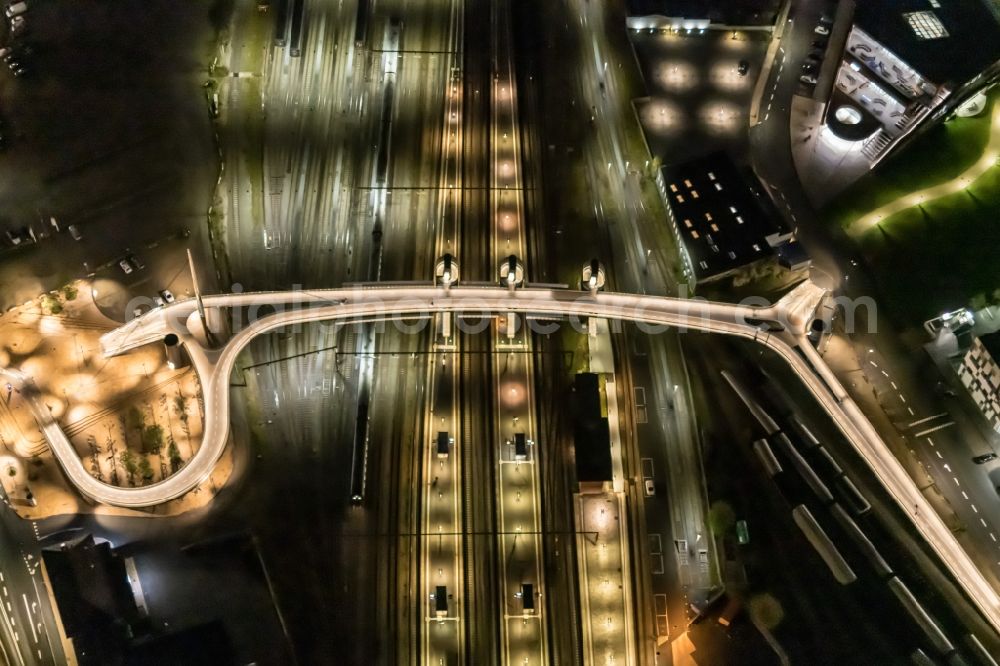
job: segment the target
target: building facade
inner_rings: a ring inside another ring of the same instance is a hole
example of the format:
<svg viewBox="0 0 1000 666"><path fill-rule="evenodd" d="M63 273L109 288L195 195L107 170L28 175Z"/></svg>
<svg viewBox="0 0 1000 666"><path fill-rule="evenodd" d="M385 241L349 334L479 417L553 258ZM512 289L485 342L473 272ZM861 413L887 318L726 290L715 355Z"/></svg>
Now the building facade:
<svg viewBox="0 0 1000 666"><path fill-rule="evenodd" d="M959 377L984 416L996 432L1000 433L1000 331L974 339L972 345L966 353L958 370Z"/></svg>
<svg viewBox="0 0 1000 666"><path fill-rule="evenodd" d="M848 142L863 142L863 153L874 164L937 121L948 117L984 90L1000 80L1000 9L990 0L869 0L862 2L842 2L839 6L816 93L825 103L824 122L836 136Z"/></svg>

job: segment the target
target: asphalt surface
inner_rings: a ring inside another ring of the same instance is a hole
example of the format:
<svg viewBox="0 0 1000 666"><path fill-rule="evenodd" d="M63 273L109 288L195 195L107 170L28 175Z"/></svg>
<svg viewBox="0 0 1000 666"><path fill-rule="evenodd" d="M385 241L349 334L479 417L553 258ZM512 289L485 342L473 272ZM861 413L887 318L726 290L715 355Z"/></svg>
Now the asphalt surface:
<svg viewBox="0 0 1000 666"><path fill-rule="evenodd" d="M853 395L908 467L919 461L913 472L928 471L935 487L926 496L947 499L946 520L954 515L962 526L956 536L995 590L1000 588L1000 500L991 477L997 464L976 466L970 458L992 447L975 422L978 417L946 397L936 386L943 379L922 350L911 349L891 319L891 304L885 309L859 320L847 343L850 357L829 359ZM836 294L850 298L879 297L878 287L852 242L838 229L823 228L818 222L823 219L810 204L795 171L791 154L790 112L792 96L804 92L797 73L815 37L812 29L826 3L816 0L797 2L764 88L764 100L773 100L773 106L750 131L751 156L756 171L769 187L773 198L814 260L813 277L834 289ZM955 424L920 436L927 429L909 425L924 419L939 419L928 427L950 422ZM871 353L877 356L878 369L869 365ZM868 373L869 381L856 381Z"/></svg>
<svg viewBox="0 0 1000 666"><path fill-rule="evenodd" d="M4 662L13 665L53 665L65 663L65 657L49 598L40 569L41 556L35 524L21 520L13 512L5 495L0 524L0 551L2 555L0 578L0 645Z"/></svg>

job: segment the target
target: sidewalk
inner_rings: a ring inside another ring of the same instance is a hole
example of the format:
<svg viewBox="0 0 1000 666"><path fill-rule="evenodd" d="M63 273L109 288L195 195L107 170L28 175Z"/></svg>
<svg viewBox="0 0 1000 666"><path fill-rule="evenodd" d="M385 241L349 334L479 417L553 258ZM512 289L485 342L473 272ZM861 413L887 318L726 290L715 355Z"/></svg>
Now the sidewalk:
<svg viewBox="0 0 1000 666"><path fill-rule="evenodd" d="M793 95L790 116L790 136L793 161L804 191L814 207L819 208L871 170L871 161L861 153L864 141L849 142L837 137L822 124L823 105L817 101L798 95Z"/></svg>
<svg viewBox="0 0 1000 666"><path fill-rule="evenodd" d="M887 446L917 487L949 528L954 530L961 522L951 505L941 493L935 481L914 454L905 438L901 435L897 424L891 416L893 406L883 404L879 392L863 366L859 342L847 339L841 334L831 335L828 345L822 356L852 398L883 438Z"/></svg>
<svg viewBox="0 0 1000 666"><path fill-rule="evenodd" d="M931 202L935 199L961 191L970 185L990 169L998 165L1000 158L1000 103L996 103L992 113L990 138L979 160L958 176L946 182L905 195L874 210L855 221L848 230L851 235L857 237L880 222L905 209Z"/></svg>

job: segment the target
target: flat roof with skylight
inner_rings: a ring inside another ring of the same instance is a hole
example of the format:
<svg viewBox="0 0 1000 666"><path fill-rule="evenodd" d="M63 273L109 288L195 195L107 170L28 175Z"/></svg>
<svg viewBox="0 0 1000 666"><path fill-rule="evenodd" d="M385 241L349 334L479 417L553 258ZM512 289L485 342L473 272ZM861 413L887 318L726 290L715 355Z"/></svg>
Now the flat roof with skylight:
<svg viewBox="0 0 1000 666"><path fill-rule="evenodd" d="M690 267L698 283L719 278L736 269L773 256L775 247L790 239L790 233L759 189L751 185L727 155L719 152L664 170L664 180L673 223L686 252Z"/></svg>
<svg viewBox="0 0 1000 666"><path fill-rule="evenodd" d="M924 77L939 85L952 82L954 87L968 81L1000 60L1000 9L989 6L990 0L866 0L855 4L854 23Z"/></svg>

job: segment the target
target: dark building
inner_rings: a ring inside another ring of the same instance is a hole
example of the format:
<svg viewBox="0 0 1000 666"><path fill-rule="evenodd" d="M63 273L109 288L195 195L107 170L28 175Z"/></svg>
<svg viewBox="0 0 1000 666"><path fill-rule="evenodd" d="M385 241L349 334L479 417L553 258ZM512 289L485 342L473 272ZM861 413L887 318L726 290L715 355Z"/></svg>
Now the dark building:
<svg viewBox="0 0 1000 666"><path fill-rule="evenodd" d="M56 608L67 637L71 640L78 663L83 666L235 666L237 662L232 642L222 623L215 621L164 634L152 635L150 624L137 604L129 573L128 559L105 541L98 543L91 534L42 551L44 566L56 603Z"/></svg>
<svg viewBox="0 0 1000 666"><path fill-rule="evenodd" d="M124 662L124 666L236 666L238 662L231 640L222 622L217 620L174 632L137 643L129 650Z"/></svg>
<svg viewBox="0 0 1000 666"><path fill-rule="evenodd" d="M707 27L712 24L722 26L764 26L773 24L781 5L781 0L626 0L627 26L633 29L678 29Z"/></svg>
<svg viewBox="0 0 1000 666"><path fill-rule="evenodd" d="M120 664L133 635L133 628L141 619L127 574L124 558L115 552L108 542L97 543L90 534L75 541L61 544L58 548L42 550L43 560L66 636L72 640L78 661L82 666Z"/></svg>
<svg viewBox="0 0 1000 666"><path fill-rule="evenodd" d="M608 418L602 415L599 375L592 373L581 373L576 375L574 382L573 418L576 471L579 493L604 492L612 480L612 467L610 433Z"/></svg>
<svg viewBox="0 0 1000 666"><path fill-rule="evenodd" d="M685 273L698 284L719 279L755 262L772 258L777 248L791 240L792 234L750 174L744 175L724 153L719 152L672 167L667 167L662 170L661 194L668 203L668 214L681 251Z"/></svg>

